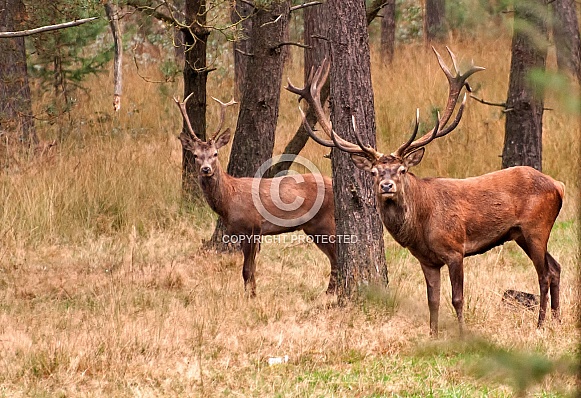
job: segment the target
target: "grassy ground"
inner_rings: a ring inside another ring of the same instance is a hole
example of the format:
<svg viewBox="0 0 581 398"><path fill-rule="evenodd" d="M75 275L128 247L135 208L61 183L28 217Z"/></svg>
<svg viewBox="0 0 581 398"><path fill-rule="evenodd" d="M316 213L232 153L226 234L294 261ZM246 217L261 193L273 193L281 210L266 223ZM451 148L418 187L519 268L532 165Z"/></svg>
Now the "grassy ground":
<svg viewBox="0 0 581 398"><path fill-rule="evenodd" d="M445 271L439 339L429 339L425 283L416 259L385 235L390 284L386 292L368 292L357 302L341 308L324 293L329 273L328 261L312 244L266 243L260 253L257 272L258 298L251 300L244 298L241 274L242 254L218 254L202 250L202 241L211 237L215 216L205 205L185 206L180 201L180 146L176 138L182 122L170 96L182 92L178 84L147 84L127 65L124 105L120 114L110 115L110 76L99 76L91 84L91 98L83 98L68 125L39 124L42 139L62 137L58 148L35 161L20 161L0 176L0 396L116 396L162 396L449 397L572 396L576 386L575 367L578 358L579 274L579 130L577 116L564 112L558 98L549 93L544 128L544 171L567 184L566 201L552 234L549 250L563 267L561 290L562 322L535 329L537 311L510 308L500 301L504 289L538 292L537 279L532 264L514 243L466 260L465 314L469 337L459 340ZM373 73L380 149L385 152L400 145L410 132L416 107L420 107L425 125L431 113L445 98L445 80L432 54L421 46L400 47L393 66L387 69L374 60ZM471 101L459 129L444 141L431 144L417 174L462 177L499 169L504 120L500 111ZM463 63L472 58L488 70L474 76L471 83L486 100L499 101L506 97L510 56L507 39L449 43ZM300 122L294 96L283 92L276 147L280 152ZM326 175L330 172L325 150L310 142L302 154L316 163ZM231 93L232 81L213 74L209 92ZM298 55L286 74L300 83ZM288 355L288 363L269 367L268 358ZM226 125L235 126L235 115L231 110ZM215 110L210 110L210 127L216 122Z"/></svg>

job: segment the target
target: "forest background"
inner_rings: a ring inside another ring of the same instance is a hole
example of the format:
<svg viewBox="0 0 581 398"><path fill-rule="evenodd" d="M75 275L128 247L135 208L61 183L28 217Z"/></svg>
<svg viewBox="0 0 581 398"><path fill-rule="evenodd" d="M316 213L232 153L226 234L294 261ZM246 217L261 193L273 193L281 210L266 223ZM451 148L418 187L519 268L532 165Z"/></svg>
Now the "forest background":
<svg viewBox="0 0 581 398"><path fill-rule="evenodd" d="M536 312L507 306L500 298L507 288L537 293L537 277L529 260L515 244L508 244L466 261L465 314L469 338L458 339L447 279L442 292L442 335L436 341L428 336L425 284L417 260L384 234L390 287L385 291L369 293L341 307L324 293L329 272L327 259L311 244L265 243L257 261L258 298L245 299L241 275L241 254L209 252L203 245L213 235L215 215L202 201L184 201L182 186L181 116L171 97L183 94L180 58L171 28L128 7L123 9L124 77L121 110L113 112L112 36L100 3L56 2L49 7L26 5L31 27L96 14L102 18L78 27L26 38L27 58L37 144L25 151L10 136L3 134L2 171L0 175L0 307L0 394L7 396L513 396L573 397L577 392L579 296L579 87L574 75L559 71L555 46L548 46L547 72L538 78L545 83L545 110L543 122L543 171L566 184L566 199L549 243L549 250L562 263L562 323L549 323L542 331L535 328ZM369 25L378 148L396 148L408 137L416 108L433 117L444 96L446 82L423 35L423 4L412 1L397 2L396 43L392 61L386 62L380 46L380 19ZM440 50L447 44L466 66L471 60L487 69L470 79L477 97L502 103L507 94L511 55L512 16L510 3L446 2L446 32L435 45ZM470 100L460 127L448 138L431 144L416 175L465 178L501 168L505 115L502 108ZM208 36L208 94L227 100L235 94L233 48L230 36L218 30ZM282 91L273 153L281 153L301 122L294 95ZM298 83L303 79L303 50L293 45L286 55L284 76ZM309 141L301 153L327 175L331 173L327 150ZM301 41L302 21L299 11L290 19L290 41ZM228 21L228 8L215 8L215 21ZM288 363L269 367L268 358L288 355ZM217 109L208 105L208 126L217 124ZM236 111L227 111L226 126L236 126ZM228 151L220 154L225 166Z"/></svg>

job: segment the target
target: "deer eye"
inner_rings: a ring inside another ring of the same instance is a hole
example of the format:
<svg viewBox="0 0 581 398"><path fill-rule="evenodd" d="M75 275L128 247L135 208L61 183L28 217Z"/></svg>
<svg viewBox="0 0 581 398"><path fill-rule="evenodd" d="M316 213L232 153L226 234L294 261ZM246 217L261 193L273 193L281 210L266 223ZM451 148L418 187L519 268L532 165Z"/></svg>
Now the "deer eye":
<svg viewBox="0 0 581 398"><path fill-rule="evenodd" d="M373 176L377 176L378 174L378 169L375 167L373 167L370 171L372 175Z"/></svg>
<svg viewBox="0 0 581 398"><path fill-rule="evenodd" d="M399 173L401 174L405 174L407 170L404 166L400 166L398 170Z"/></svg>
<svg viewBox="0 0 581 398"><path fill-rule="evenodd" d="M216 157L218 156L218 152L216 151L213 156Z"/></svg>

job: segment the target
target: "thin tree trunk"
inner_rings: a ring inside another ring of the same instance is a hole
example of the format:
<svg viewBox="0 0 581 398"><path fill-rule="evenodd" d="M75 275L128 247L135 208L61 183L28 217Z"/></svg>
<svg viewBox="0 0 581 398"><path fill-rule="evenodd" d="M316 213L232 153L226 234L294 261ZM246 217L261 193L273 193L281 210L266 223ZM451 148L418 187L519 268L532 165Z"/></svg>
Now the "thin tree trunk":
<svg viewBox="0 0 581 398"><path fill-rule="evenodd" d="M186 49L185 54L185 63L183 72L184 78L184 98L193 93L186 106L187 112L196 135L202 140L206 140L206 91L207 75L206 50L209 31L204 27L206 23L206 0L187 0L185 6L186 22L191 28L183 30ZM182 165L182 191L186 200L190 201L201 197L201 191L197 182L197 173L195 167L195 160L190 152L182 149L183 160ZM184 121L183 130L188 131Z"/></svg>
<svg viewBox="0 0 581 398"><path fill-rule="evenodd" d="M424 18L424 34L426 43L429 44L435 41L441 41L445 36L446 31L445 26L445 0L426 0Z"/></svg>
<svg viewBox="0 0 581 398"><path fill-rule="evenodd" d="M32 114L31 94L28 80L26 54L24 37L17 37L13 38L0 38L0 96L3 100L0 106L0 134L7 134L10 142L18 142L23 143L25 147L37 145L38 140L34 126ZM26 18L24 5L21 0L2 0L0 4L0 31L11 32L23 30Z"/></svg>
<svg viewBox="0 0 581 398"><path fill-rule="evenodd" d="M337 247L339 270L339 296L341 300L354 296L367 286L386 286L388 279L383 240L383 228L375 206L375 196L371 177L355 167L348 154L334 149L331 155L333 170L333 179L337 236L352 236L356 243L338 242ZM334 129L350 141L356 142L351 126L351 114L355 115L362 140L371 145L375 145L375 121L369 47L365 7L365 2L359 0L329 1L330 20L343 22L331 25L329 36L331 43L331 117Z"/></svg>
<svg viewBox="0 0 581 398"><path fill-rule="evenodd" d="M380 49L381 59L384 64L390 64L392 63L395 51L395 45L396 13L395 15L396 7L395 0L389 0L384 8L381 26L381 45Z"/></svg>
<svg viewBox="0 0 581 398"><path fill-rule="evenodd" d="M577 78L578 82L581 82L581 42L578 19L575 4L575 0L557 0L552 2L554 13L553 29L556 48L557 62L559 70L568 72L572 74Z"/></svg>
<svg viewBox="0 0 581 398"><path fill-rule="evenodd" d="M236 1L234 6L231 11L231 22L237 25L237 30L238 34L236 39L233 43L234 50L235 82L236 91L234 96L237 101L241 99L244 84L248 59L251 55L252 51L251 45L251 41L248 36L252 29L253 18L251 16L253 8L250 4L240 1Z"/></svg>
<svg viewBox="0 0 581 398"><path fill-rule="evenodd" d="M304 8L304 44L308 46L304 51L304 79L306 80L312 68L317 68L329 54L329 46L327 37L329 26L329 14L327 2L317 6ZM299 129L284 149L283 153L296 156L305 145L310 137L301 123ZM283 174L291 167L292 161L287 162L280 162L273 166L273 175ZM327 80L321 90L321 104L325 103L329 94L329 83ZM314 127L316 123L316 116L310 108L306 115L309 126Z"/></svg>
<svg viewBox="0 0 581 398"><path fill-rule="evenodd" d="M520 165L527 165L542 170L542 135L543 99L542 90L538 87L534 87L528 76L533 69L539 69L544 70L547 50L547 32L546 21L547 6L544 0L516 0L515 5L515 30L512 41L512 54L507 105L508 109L505 126L505 139L502 157L502 168Z"/></svg>

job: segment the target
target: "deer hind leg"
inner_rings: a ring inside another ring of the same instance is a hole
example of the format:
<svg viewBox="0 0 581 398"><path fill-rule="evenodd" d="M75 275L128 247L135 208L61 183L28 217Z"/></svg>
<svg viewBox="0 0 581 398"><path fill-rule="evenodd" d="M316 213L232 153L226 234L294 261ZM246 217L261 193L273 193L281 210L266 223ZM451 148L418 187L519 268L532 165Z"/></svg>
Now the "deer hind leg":
<svg viewBox="0 0 581 398"><path fill-rule="evenodd" d="M435 267L422 263L421 266L426 280L428 304L430 315L430 336L437 337L438 333L438 320L439 316L440 294L441 279L440 276L440 267Z"/></svg>
<svg viewBox="0 0 581 398"><path fill-rule="evenodd" d="M328 243L315 242L316 246L329 258L331 268L329 281L326 293L330 295L335 294L337 290L338 266L337 261L337 257L334 243L326 242Z"/></svg>
<svg viewBox="0 0 581 398"><path fill-rule="evenodd" d="M449 261L448 264L452 293L452 304L455 310L457 316L460 335L462 336L464 332L463 302L463 285L464 281L463 266L463 257L459 255L454 259Z"/></svg>
<svg viewBox="0 0 581 398"><path fill-rule="evenodd" d="M540 292L540 304L538 322L536 327L540 328L543 326L546 315L550 282L550 266L547 256L546 245L548 239L541 239L521 236L514 241L525 251L525 252L532 261L537 272ZM554 295L558 296L558 287ZM555 304L558 308L558 297ZM559 281L555 281L558 286ZM560 270L558 274L560 275Z"/></svg>
<svg viewBox="0 0 581 398"><path fill-rule="evenodd" d="M245 240L242 244L242 249L244 257L244 260L242 273L244 281L244 285L246 293L251 297L256 297L256 290L255 273L256 265L255 261L256 255L259 250L259 242L253 238L256 236L249 235L250 240L248 241Z"/></svg>
<svg viewBox="0 0 581 398"><path fill-rule="evenodd" d="M553 319L560 322L560 301L559 297L560 293L560 282L561 266L547 251L546 256L546 261L548 265L550 280L550 287L551 309L551 314Z"/></svg>

